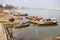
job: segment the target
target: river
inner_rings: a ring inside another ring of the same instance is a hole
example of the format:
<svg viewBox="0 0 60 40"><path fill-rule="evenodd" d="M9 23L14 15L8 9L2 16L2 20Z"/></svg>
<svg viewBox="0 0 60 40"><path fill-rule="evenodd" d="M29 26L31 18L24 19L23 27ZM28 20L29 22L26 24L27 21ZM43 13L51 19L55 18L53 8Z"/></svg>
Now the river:
<svg viewBox="0 0 60 40"><path fill-rule="evenodd" d="M14 29L14 37L18 40L54 40L55 37L60 36L60 11L50 10L42 10L38 9L40 10L36 9L31 10L33 9L28 10L30 9L24 9L22 10L18 10L18 12L25 13L29 14L29 15L43 17L44 19L49 18L57 18L58 24L59 25L52 25L44 26L40 26L32 24L30 24L30 26L23 28L18 29ZM27 20L22 20L25 21ZM20 20L19 21L20 23Z"/></svg>

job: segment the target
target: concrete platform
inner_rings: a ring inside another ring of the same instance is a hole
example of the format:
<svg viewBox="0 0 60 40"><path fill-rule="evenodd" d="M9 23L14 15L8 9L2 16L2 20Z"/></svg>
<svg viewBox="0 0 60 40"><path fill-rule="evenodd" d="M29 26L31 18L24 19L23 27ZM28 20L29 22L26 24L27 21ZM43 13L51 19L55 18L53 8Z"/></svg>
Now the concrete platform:
<svg viewBox="0 0 60 40"><path fill-rule="evenodd" d="M0 22L0 40L7 40L6 37L6 35L3 28L3 26Z"/></svg>

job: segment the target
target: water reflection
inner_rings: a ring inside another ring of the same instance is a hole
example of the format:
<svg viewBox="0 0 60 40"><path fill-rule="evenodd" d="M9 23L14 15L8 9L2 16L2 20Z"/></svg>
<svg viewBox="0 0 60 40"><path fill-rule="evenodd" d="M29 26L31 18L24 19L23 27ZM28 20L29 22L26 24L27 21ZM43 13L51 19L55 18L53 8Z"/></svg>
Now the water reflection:
<svg viewBox="0 0 60 40"><path fill-rule="evenodd" d="M59 25L58 24L46 25L44 25L32 24L32 26L43 27L50 27L48 26L52 27L50 26L54 27Z"/></svg>

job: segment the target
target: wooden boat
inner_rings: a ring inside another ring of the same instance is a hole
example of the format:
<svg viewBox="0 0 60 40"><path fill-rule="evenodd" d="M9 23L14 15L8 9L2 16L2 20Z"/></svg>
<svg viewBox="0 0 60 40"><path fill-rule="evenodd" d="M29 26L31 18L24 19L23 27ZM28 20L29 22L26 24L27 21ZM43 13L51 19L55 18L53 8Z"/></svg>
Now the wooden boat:
<svg viewBox="0 0 60 40"><path fill-rule="evenodd" d="M15 18L15 20L22 20L24 18Z"/></svg>
<svg viewBox="0 0 60 40"><path fill-rule="evenodd" d="M28 14L16 14L13 16L28 16Z"/></svg>
<svg viewBox="0 0 60 40"><path fill-rule="evenodd" d="M21 25L22 27L27 26L29 26L29 23L22 23Z"/></svg>
<svg viewBox="0 0 60 40"><path fill-rule="evenodd" d="M60 37L55 37L54 39L56 40L60 40Z"/></svg>
<svg viewBox="0 0 60 40"><path fill-rule="evenodd" d="M39 21L37 20L30 20L30 22L42 25L46 25L50 24L48 25L53 24L57 24L57 23L56 19L44 19L40 20Z"/></svg>
<svg viewBox="0 0 60 40"><path fill-rule="evenodd" d="M28 23L23 23L18 25L14 28L20 28L25 27L31 25Z"/></svg>
<svg viewBox="0 0 60 40"><path fill-rule="evenodd" d="M14 16L12 17L16 20L23 20L23 17L19 16Z"/></svg>
<svg viewBox="0 0 60 40"><path fill-rule="evenodd" d="M39 20L44 19L42 17L34 16L29 16L25 17L26 19L35 20Z"/></svg>
<svg viewBox="0 0 60 40"><path fill-rule="evenodd" d="M13 19L18 20L22 20L24 18L20 17L16 17Z"/></svg>

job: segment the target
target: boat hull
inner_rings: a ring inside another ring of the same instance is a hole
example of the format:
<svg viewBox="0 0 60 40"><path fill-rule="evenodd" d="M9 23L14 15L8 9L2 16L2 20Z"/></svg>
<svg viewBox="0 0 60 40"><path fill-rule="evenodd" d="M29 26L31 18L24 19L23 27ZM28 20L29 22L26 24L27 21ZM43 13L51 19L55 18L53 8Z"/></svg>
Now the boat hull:
<svg viewBox="0 0 60 40"><path fill-rule="evenodd" d="M57 24L57 21L53 22L54 21L42 22L38 21L30 20L31 23L33 23L41 25L48 25Z"/></svg>

